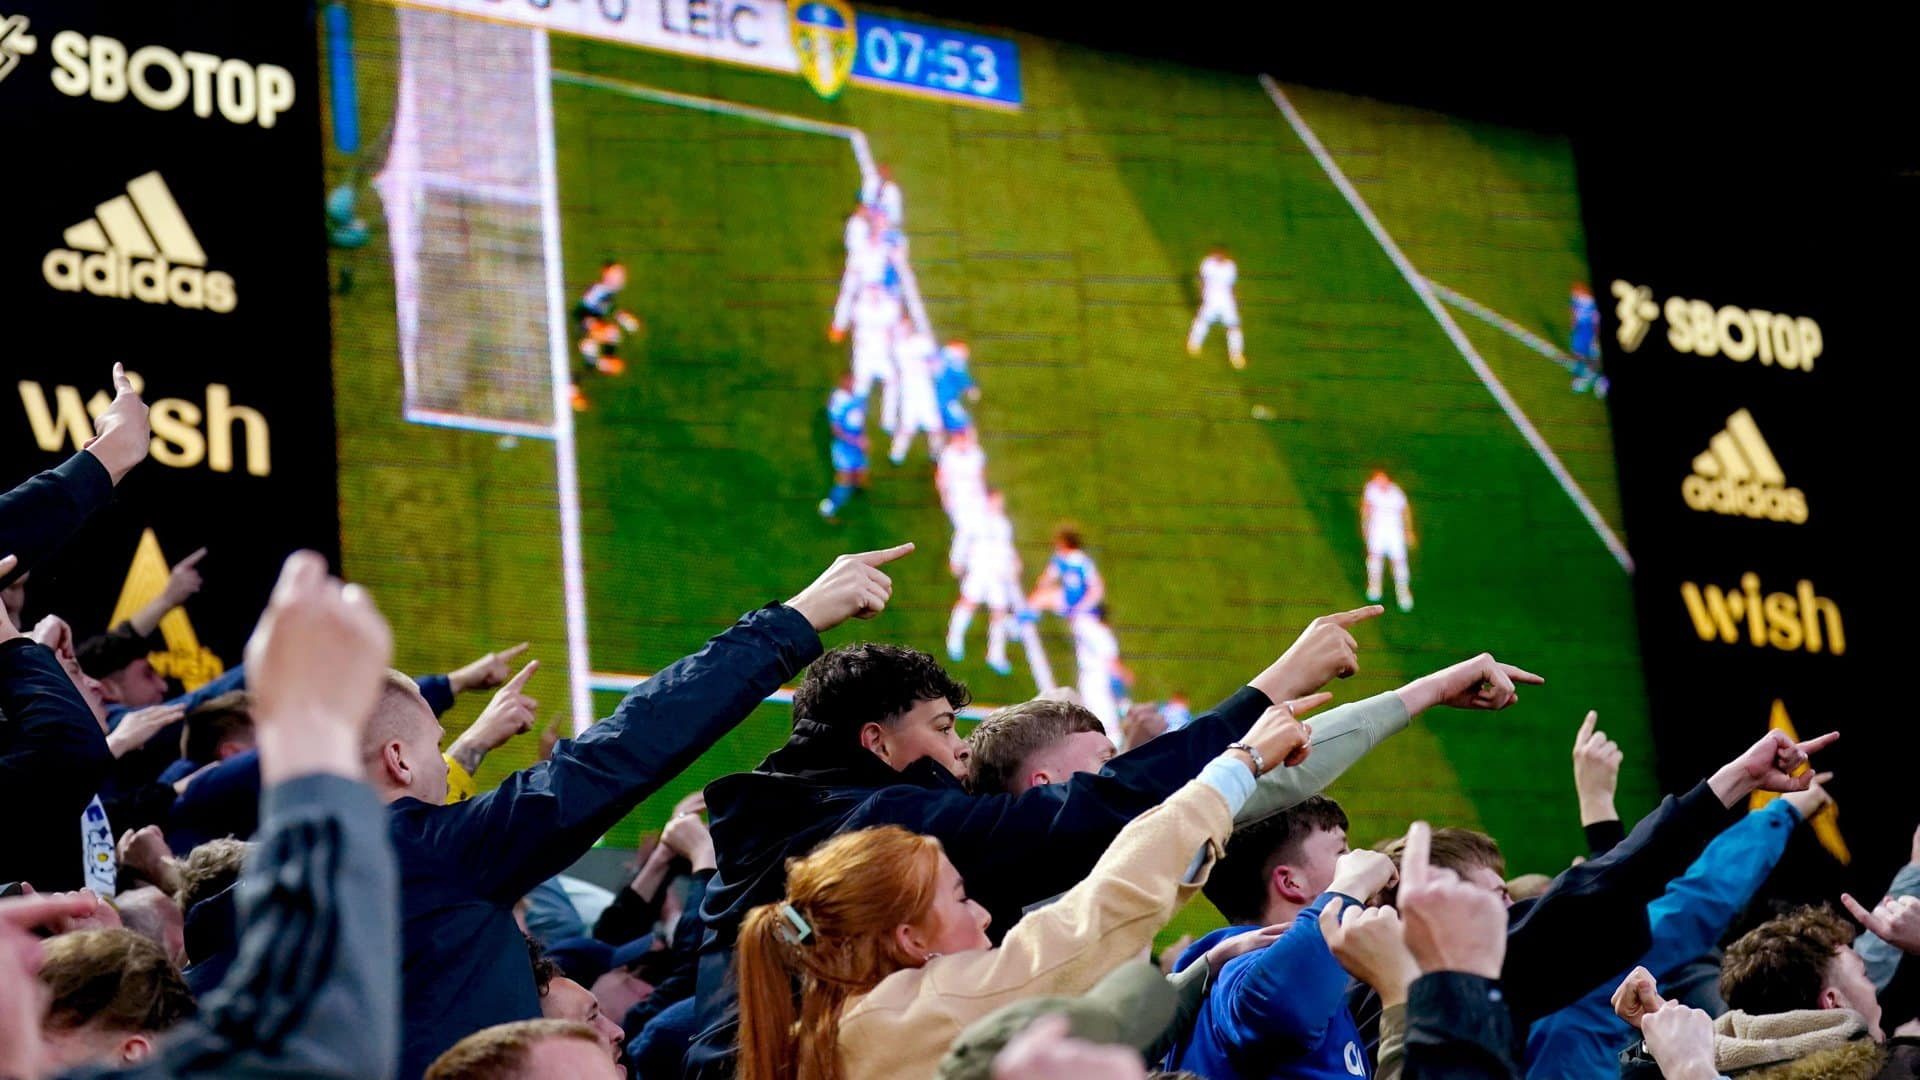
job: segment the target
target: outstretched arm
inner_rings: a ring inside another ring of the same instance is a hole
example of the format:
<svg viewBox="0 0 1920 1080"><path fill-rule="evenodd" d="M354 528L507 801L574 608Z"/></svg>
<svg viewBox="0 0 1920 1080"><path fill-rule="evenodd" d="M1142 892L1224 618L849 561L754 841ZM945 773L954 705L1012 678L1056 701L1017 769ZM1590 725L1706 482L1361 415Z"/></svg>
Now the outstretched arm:
<svg viewBox="0 0 1920 1080"><path fill-rule="evenodd" d="M1412 717L1439 703L1470 709L1498 709L1518 700L1512 683L1538 683L1539 678L1484 654L1415 681L1400 689L1335 708L1313 722L1312 756L1299 767L1271 772L1262 778L1255 793L1235 818L1242 826L1293 806L1326 788L1377 744L1406 727ZM1383 611L1379 604L1323 619L1365 619ZM1352 660L1350 635L1346 638L1347 660ZM1492 680L1503 680L1496 690Z"/></svg>
<svg viewBox="0 0 1920 1080"><path fill-rule="evenodd" d="M246 654L256 676L254 711L267 790L260 805L265 828L240 886L241 937L234 965L199 1017L169 1039L158 1056L137 1067L106 1074L123 1077L389 1077L399 1057L398 880L382 806L360 779L360 735L376 700L391 649L388 627L362 591L328 578L321 556L305 551L290 557Z"/></svg>
<svg viewBox="0 0 1920 1080"><path fill-rule="evenodd" d="M775 604L749 614L697 652L666 667L630 692L613 715L572 740L559 742L550 759L508 777L498 788L423 818L434 846L473 871L469 878L485 894L512 900L572 863L613 824L664 783L680 773L821 652L820 633L854 617L873 617L887 606L892 584L879 567L912 551L911 544L881 551L841 556L819 579L786 604Z"/></svg>
<svg viewBox="0 0 1920 1080"><path fill-rule="evenodd" d="M67 461L0 494L0 555L14 555L18 562L0 573L0 583L9 582L16 573L32 569L54 554L88 517L105 504L118 481L147 455L150 436L147 408L119 363L113 366L114 402L94 421L95 435Z"/></svg>

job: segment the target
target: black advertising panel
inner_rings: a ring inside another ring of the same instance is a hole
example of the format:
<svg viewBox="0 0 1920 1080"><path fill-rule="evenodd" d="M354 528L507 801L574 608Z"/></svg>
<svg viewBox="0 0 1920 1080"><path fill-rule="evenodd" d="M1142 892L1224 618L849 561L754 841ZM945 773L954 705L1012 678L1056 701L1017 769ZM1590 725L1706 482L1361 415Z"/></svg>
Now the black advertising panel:
<svg viewBox="0 0 1920 1080"><path fill-rule="evenodd" d="M169 652L155 663L191 686L235 661L287 551L311 546L337 562L338 527L313 16L302 4L0 2L0 111L8 144L0 187L11 216L0 258L0 308L6 312L0 394L0 482L12 484L71 455L90 432L91 414L110 400L110 365L124 362L152 407L152 456L117 489L112 503L55 562L35 569L27 591L27 617L58 610L84 635L157 592L167 565L205 545L205 591L164 625Z"/></svg>
<svg viewBox="0 0 1920 1080"><path fill-rule="evenodd" d="M1910 633L1904 624L1908 563L1901 540L1911 509L1899 411L1911 379L1889 363L1900 353L1876 264L1891 247L1893 171L1868 166L1852 148L1803 139L1796 154L1762 164L1686 153L1685 132L1597 131L1578 147L1594 281L1603 312L1603 341L1656 749L1663 788L1680 791L1773 725L1809 737L1839 728L1844 738L1817 761L1834 772L1838 815L1817 820L1788 865L1819 873L1785 875L1830 898L1837 879L1874 895L1907 854L1919 806L1911 794L1911 720L1889 695Z"/></svg>

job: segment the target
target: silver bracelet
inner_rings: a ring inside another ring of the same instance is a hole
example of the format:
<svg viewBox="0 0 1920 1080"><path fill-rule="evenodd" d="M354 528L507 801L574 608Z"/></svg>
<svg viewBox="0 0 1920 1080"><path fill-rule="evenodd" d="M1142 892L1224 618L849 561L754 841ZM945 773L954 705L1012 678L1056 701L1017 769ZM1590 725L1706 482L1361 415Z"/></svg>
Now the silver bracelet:
<svg viewBox="0 0 1920 1080"><path fill-rule="evenodd" d="M1234 742L1227 747L1228 751L1238 750L1244 752L1253 760L1255 776L1263 775L1266 770L1266 764L1263 756L1255 747L1245 742Z"/></svg>

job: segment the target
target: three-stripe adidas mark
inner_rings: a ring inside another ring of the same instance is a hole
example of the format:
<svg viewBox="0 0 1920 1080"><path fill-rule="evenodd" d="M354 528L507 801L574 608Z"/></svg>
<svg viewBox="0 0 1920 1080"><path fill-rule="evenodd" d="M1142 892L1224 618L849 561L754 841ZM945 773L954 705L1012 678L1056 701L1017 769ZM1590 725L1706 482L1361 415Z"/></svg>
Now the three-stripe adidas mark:
<svg viewBox="0 0 1920 1080"><path fill-rule="evenodd" d="M127 183L126 192L97 205L94 216L63 231L63 246L50 250L43 260L43 277L57 290L225 313L234 310L238 300L233 277L221 271L207 270L208 257L159 172L149 172Z"/></svg>
<svg viewBox="0 0 1920 1080"><path fill-rule="evenodd" d="M1748 410L1742 407L1728 418L1726 428L1710 438L1707 450L1693 459L1692 474L1683 479L1682 494L1688 506L1697 511L1799 524L1809 519L1807 499L1800 489L1786 486L1786 477Z"/></svg>

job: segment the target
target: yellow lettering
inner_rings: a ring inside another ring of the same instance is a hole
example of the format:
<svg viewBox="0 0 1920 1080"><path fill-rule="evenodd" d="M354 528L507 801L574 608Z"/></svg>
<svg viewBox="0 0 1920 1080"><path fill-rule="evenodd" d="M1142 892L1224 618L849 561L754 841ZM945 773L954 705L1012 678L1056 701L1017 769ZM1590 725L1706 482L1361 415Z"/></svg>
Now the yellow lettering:
<svg viewBox="0 0 1920 1080"><path fill-rule="evenodd" d="M229 387L218 383L209 385L207 392L207 437L209 445L209 465L216 472L229 472L233 467L231 427L236 420L244 426L248 474L266 477L270 472L270 449L268 425L261 413L251 407L231 405Z"/></svg>
<svg viewBox="0 0 1920 1080"><path fill-rule="evenodd" d="M1718 640L1731 644L1739 640L1740 605L1741 598L1738 594L1728 595L1717 586L1709 585L1703 589L1690 582L1684 582L1681 587L1682 595L1697 634L1702 641Z"/></svg>
<svg viewBox="0 0 1920 1080"><path fill-rule="evenodd" d="M203 416L199 407L182 399L164 398L153 402L150 411L150 420L154 433L150 446L153 458L162 464L178 468L198 466L206 457L206 441L197 427Z"/></svg>
<svg viewBox="0 0 1920 1080"><path fill-rule="evenodd" d="M1768 645L1784 651L1794 651L1800 648L1803 638L1798 608L1793 596L1783 593L1772 593L1767 595L1764 602L1768 625Z"/></svg>
<svg viewBox="0 0 1920 1080"><path fill-rule="evenodd" d="M49 409L43 388L38 383L22 380L17 385L36 443L42 451L57 452L68 445L77 451L93 434L92 421L77 389L67 386L56 386L54 390L57 413Z"/></svg>
<svg viewBox="0 0 1920 1080"><path fill-rule="evenodd" d="M1803 620L1807 651L1814 653L1822 652L1822 627L1825 631L1827 650L1837 656L1845 653L1846 642L1839 609L1833 600L1815 595L1813 583L1803 579L1798 585L1800 615Z"/></svg>

